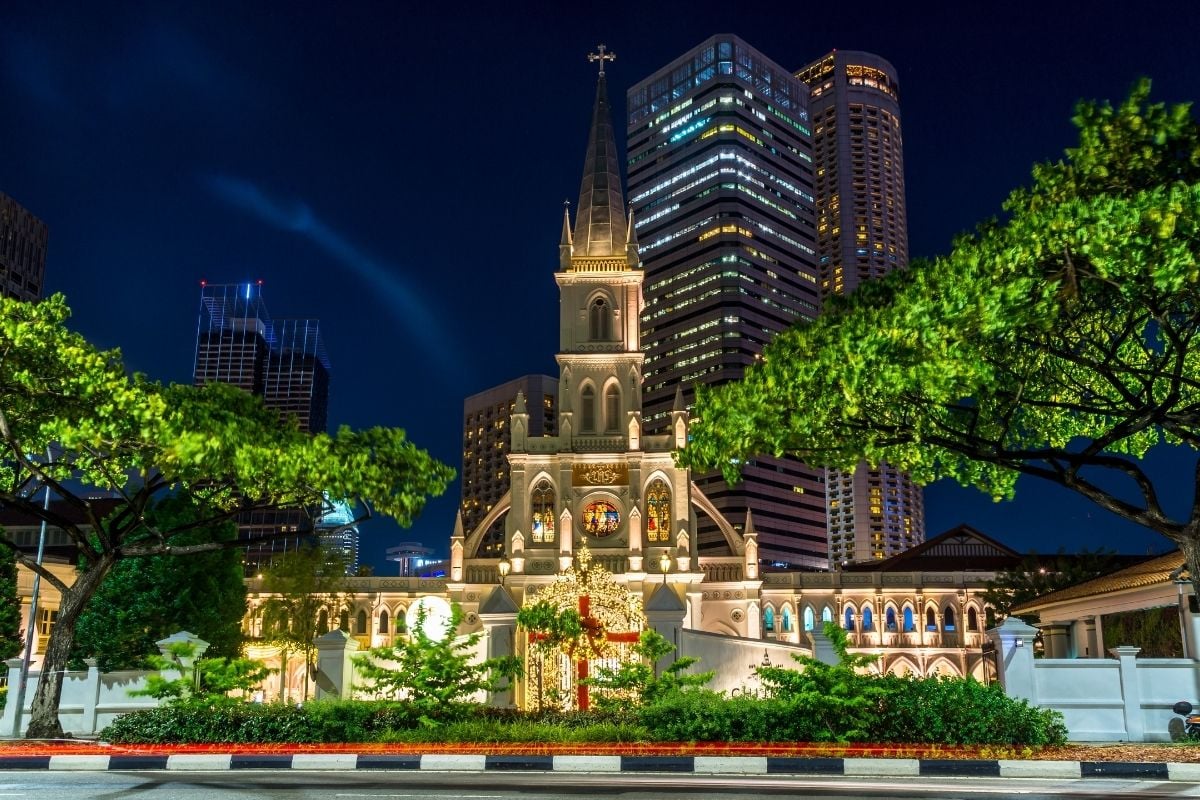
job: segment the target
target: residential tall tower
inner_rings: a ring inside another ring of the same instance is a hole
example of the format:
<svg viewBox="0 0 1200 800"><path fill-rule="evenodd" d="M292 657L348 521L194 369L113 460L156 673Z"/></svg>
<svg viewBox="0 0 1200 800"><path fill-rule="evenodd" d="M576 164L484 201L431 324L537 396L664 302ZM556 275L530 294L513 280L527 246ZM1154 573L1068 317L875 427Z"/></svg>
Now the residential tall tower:
<svg viewBox="0 0 1200 800"><path fill-rule="evenodd" d="M644 418L647 432L666 429L678 388L690 405L694 386L738 379L773 337L794 324L813 320L820 310L813 187L814 172L807 87L786 70L732 35L715 35L629 89L627 97L629 195L645 274L645 306L641 319L644 366ZM695 482L729 521L740 527L751 510L762 561L812 567L827 565L826 514L823 473L792 459L758 458L744 466L742 483L730 488L719 474L695 475ZM701 554L723 547L725 540L711 519L700 518L698 533Z"/></svg>
<svg viewBox="0 0 1200 800"><path fill-rule="evenodd" d="M809 86L815 169L816 220L822 297L848 294L863 282L908 265L908 249L898 80L893 65L877 55L854 51L833 51L800 70L796 75ZM906 474L885 463L874 471L863 465L852 472L829 470L826 479L829 526L829 557L831 565L888 558L925 540L923 493Z"/></svg>
<svg viewBox="0 0 1200 800"><path fill-rule="evenodd" d="M547 375L527 375L468 397L464 404L462 481L461 511L465 530L472 531L510 489L510 477L508 459L511 432L509 422L520 393L526 398L529 417L528 437L554 436L557 429L558 379ZM504 520L497 520L484 536L480 549L480 554L497 555L503 551Z"/></svg>

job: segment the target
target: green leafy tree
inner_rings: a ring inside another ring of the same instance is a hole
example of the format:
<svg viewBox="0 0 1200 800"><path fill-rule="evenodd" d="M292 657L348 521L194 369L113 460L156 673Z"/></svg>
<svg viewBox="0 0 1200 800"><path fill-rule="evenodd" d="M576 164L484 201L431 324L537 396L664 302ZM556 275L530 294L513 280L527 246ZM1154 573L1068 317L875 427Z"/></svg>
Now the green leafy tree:
<svg viewBox="0 0 1200 800"><path fill-rule="evenodd" d="M598 708L623 708L631 697L643 705L656 703L673 694L703 687L714 677L715 672L690 673L686 671L699 662L698 658L689 656L675 659L659 673L656 666L660 659L675 652L677 648L653 628L641 631L638 642L631 648L637 659L622 662L614 669L599 668L597 676L587 679L590 685L602 691L596 698Z"/></svg>
<svg viewBox="0 0 1200 800"><path fill-rule="evenodd" d="M404 699L417 709L424 725L436 724L436 718L479 692L503 691L522 671L519 659L511 656L476 661L475 652L482 635L478 632L462 637L455 635L464 617L459 604L454 604L443 637L433 637L425 630L426 608L420 607L415 621L404 640L388 647L374 648L356 659L356 668L366 681L364 689L397 699Z"/></svg>
<svg viewBox="0 0 1200 800"><path fill-rule="evenodd" d="M20 603L17 587L16 563L12 549L0 546L0 660L10 659L21 653L23 643L21 634Z"/></svg>
<svg viewBox="0 0 1200 800"><path fill-rule="evenodd" d="M147 656L157 654L156 642L179 631L188 631L209 643L208 657L238 657L242 641L241 627L247 606L240 553L232 548L198 553L185 559L162 554L117 562L78 620L72 662L95 656L102 671L141 668ZM148 521L155 529L175 529L190 524L203 512L192 498L182 494L164 498L145 513ZM237 539L237 526L230 520L180 533L179 544L232 543Z"/></svg>
<svg viewBox="0 0 1200 800"><path fill-rule="evenodd" d="M840 741L869 740L878 709L888 693L888 686L866 671L879 657L874 655L849 653L847 633L834 623L824 622L824 631L838 657L837 664L827 664L813 657L793 654L792 658L802 666L800 670L778 666L756 666L755 670L768 697L781 699L793 706L794 712L819 722L822 732L828 732L830 738Z"/></svg>
<svg viewBox="0 0 1200 800"><path fill-rule="evenodd" d="M1013 607L1054 591L1073 586L1112 571L1118 566L1113 551L1102 549L1091 551L1085 550L1077 555L1069 555L1061 548L1056 555L1049 557L1031 553L1025 556L1016 567L998 573L995 578L987 582L986 589L981 595L982 599L993 608L999 617L1007 617Z"/></svg>
<svg viewBox="0 0 1200 800"><path fill-rule="evenodd" d="M175 642L167 646L167 655L154 654L146 659L152 669L159 670L158 674L148 674L146 687L128 692L132 696L147 696L166 701L167 705L196 705L207 709L215 706L234 705L246 701L253 691L268 675L269 671L262 662L253 659L216 657L192 660L196 648L189 642ZM240 692L238 697L231 697L230 692Z"/></svg>
<svg viewBox="0 0 1200 800"><path fill-rule="evenodd" d="M262 573L262 590L270 596L262 605L263 621L263 639L281 647L281 683L283 700L287 699L289 688L287 684L289 652L302 654L309 673L314 670L315 638L329 632L331 619L335 627L343 612L350 608L351 596L347 591L346 562L342 554L318 545L310 545L288 552L274 559ZM305 679L302 691L304 701L308 699L309 682Z"/></svg>
<svg viewBox="0 0 1200 800"><path fill-rule="evenodd" d="M679 460L692 468L720 468L734 481L741 463L757 454L794 454L811 464L845 468L884 461L909 471L920 484L947 476L1001 498L1011 497L1018 477L1027 474L1071 489L1121 517L1162 533L1182 549L1195 582L1200 580L1200 491L1184 516L1174 517L1163 507L1160 489L1140 462L1150 448L1163 442L1196 451L1200 444L1200 132L1189 105L1149 104L1149 81L1141 81L1124 103L1080 102L1074 115L1080 142L1061 161L1035 166L1031 186L1015 190L1004 204L1005 216L957 239L950 253L863 285L846 299L831 299L819 320L780 334L742 381L698 392L690 443Z"/></svg>
<svg viewBox="0 0 1200 800"><path fill-rule="evenodd" d="M306 435L247 393L228 385L166 386L126 372L118 351L100 351L65 325L70 314L63 297L57 295L35 304L0 297L0 503L64 531L82 553L83 566L68 583L20 552L16 559L56 588L62 596L57 620L49 639L27 733L31 739L62 736L57 710L78 619L117 562L156 554L186 557L234 546L236 542L189 543L187 533L258 509L324 507L328 501L349 501L409 524L429 495L441 493L455 473L409 442L400 429L374 428L356 431L343 427L335 434ZM200 510L197 518L174 527L150 523L145 516L156 499L177 492L191 494ZM87 521L83 526L32 499L45 486ZM102 519L92 498L101 492L121 499L116 512Z"/></svg>

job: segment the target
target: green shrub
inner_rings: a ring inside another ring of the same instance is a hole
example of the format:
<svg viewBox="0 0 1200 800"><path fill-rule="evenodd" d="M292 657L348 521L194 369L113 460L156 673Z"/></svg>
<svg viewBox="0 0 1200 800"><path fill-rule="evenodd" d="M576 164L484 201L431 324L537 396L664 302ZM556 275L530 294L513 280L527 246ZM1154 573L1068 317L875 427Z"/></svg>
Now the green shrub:
<svg viewBox="0 0 1200 800"><path fill-rule="evenodd" d="M281 704L248 704L206 707L189 704L141 710L120 716L100 734L102 739L114 742L131 744L192 742L197 743L305 743L321 741L311 727L309 715L304 708Z"/></svg>
<svg viewBox="0 0 1200 800"><path fill-rule="evenodd" d="M1007 696L999 685L985 686L972 679L944 678L919 678L889 676L877 679L886 689L878 714L876 738L880 741L922 743L1043 745L1065 743L1067 732L1060 712L1031 706L1025 701Z"/></svg>

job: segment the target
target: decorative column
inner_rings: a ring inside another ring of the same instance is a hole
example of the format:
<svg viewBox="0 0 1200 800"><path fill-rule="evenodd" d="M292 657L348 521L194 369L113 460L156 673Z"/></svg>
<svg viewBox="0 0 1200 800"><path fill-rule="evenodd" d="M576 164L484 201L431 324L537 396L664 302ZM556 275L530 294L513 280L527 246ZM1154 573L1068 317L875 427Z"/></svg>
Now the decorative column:
<svg viewBox="0 0 1200 800"><path fill-rule="evenodd" d="M487 658L497 658L515 655L516 620L518 607L504 585L495 587L485 600L480 604L479 617L485 631L486 654ZM505 688L497 692L489 693L487 700L488 705L502 707L513 707L516 703L516 685L511 679Z"/></svg>

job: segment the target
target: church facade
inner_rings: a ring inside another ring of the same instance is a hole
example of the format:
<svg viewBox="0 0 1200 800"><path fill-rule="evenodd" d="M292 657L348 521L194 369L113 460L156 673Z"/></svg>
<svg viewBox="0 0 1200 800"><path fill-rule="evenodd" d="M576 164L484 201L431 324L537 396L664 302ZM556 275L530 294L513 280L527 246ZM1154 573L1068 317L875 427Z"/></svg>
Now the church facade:
<svg viewBox="0 0 1200 800"><path fill-rule="evenodd" d="M557 435L530 436L526 399L518 395L510 420L510 489L472 530L463 530L461 513L451 539L447 578L350 578L353 607L343 619L351 650L392 643L400 623L423 596L461 605L466 618L460 634L483 632L480 655L529 655L527 636L514 624L518 608L536 601L576 567L581 550L643 607L646 624L672 640L681 654L701 657L700 669L717 669L716 689L738 690L752 683L754 663L786 663L792 653L821 654L822 621L836 621L848 630L853 650L880 654L879 670L918 674L985 675L980 653L986 609L978 595L993 572L902 565L899 571L760 574L756 533L749 513L743 530L732 527L674 459L673 452L687 445L688 415L678 394L667 433L647 436L642 431L642 353L639 338L643 276L633 222L625 206L603 65L612 55L599 52L600 74L575 221L565 211L555 280L560 290ZM699 555L696 536L698 515L708 515L724 537L724 553ZM978 536L945 534L921 547L979 546ZM265 599L251 580L250 635L262 633L257 609ZM486 532L503 520L503 554L482 548ZM519 684L514 695L497 701L528 705L533 689ZM1016 554L988 539L985 545L1017 561ZM305 681L303 665L296 665L294 680Z"/></svg>

